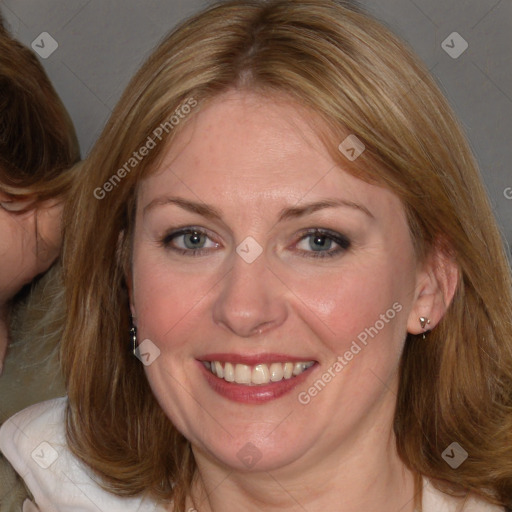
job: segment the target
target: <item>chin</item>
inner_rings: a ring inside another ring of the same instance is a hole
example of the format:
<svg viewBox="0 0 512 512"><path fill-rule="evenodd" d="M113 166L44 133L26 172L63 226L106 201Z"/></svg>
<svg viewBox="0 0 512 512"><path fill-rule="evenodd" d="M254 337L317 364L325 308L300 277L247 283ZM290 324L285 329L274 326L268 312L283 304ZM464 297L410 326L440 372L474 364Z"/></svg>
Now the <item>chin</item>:
<svg viewBox="0 0 512 512"><path fill-rule="evenodd" d="M294 447L294 453L285 453L282 448L276 453L275 448L269 450L263 446L258 446L250 441L229 446L223 447L211 447L208 449L207 456L214 464L219 464L231 470L239 472L262 472L275 471L290 465L297 459L297 447Z"/></svg>

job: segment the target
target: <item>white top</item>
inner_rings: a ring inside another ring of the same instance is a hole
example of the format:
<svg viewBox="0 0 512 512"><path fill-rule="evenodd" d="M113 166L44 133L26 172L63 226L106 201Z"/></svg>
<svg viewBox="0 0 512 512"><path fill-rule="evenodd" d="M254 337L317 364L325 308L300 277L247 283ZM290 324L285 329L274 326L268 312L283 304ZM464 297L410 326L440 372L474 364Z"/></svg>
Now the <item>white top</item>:
<svg viewBox="0 0 512 512"><path fill-rule="evenodd" d="M0 449L16 470L23 478L41 512L165 512L164 508L146 499L136 498L121 498L104 491L96 482L92 471L74 456L67 447L65 439L64 415L67 399L62 397L34 405L18 413L3 424L0 430ZM428 479L424 479L423 496L423 512L504 512L503 508L492 505L476 497L464 498L455 498L442 493L433 487ZM27 503L24 512L38 509Z"/></svg>

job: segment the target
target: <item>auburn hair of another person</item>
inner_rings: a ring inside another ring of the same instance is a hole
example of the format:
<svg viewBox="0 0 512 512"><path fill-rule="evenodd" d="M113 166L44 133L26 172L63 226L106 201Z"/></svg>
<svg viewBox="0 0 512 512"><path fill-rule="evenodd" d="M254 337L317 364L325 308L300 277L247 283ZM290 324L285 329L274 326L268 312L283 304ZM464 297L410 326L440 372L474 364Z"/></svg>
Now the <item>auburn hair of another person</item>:
<svg viewBox="0 0 512 512"><path fill-rule="evenodd" d="M218 3L184 23L163 41L129 84L77 180L66 213L64 263L68 310L60 354L68 391L67 433L70 449L102 478L104 487L124 497L145 493L159 500L174 499L175 510L183 511L196 466L189 443L169 422L153 395L141 364L130 352L130 315L125 275L129 272L137 183L155 170L176 134L213 98L234 87L294 101L310 112L329 151L345 170L362 179L388 188L403 201L419 262L429 257L437 246L458 264L459 280L456 295L441 323L423 340L422 336L408 335L400 366L400 383L394 422L398 451L406 465L416 473L418 509L421 503L421 475L431 478L440 489L453 493L472 491L497 504L512 506L512 282L501 236L492 213L474 157L453 113L428 71L400 40L370 17L345 3L328 0L237 1ZM139 162L101 200L94 196L160 125L192 97L199 105ZM365 143L366 151L352 164L336 148L349 132ZM456 471L442 459L442 451L456 440L470 455Z"/></svg>
<svg viewBox="0 0 512 512"><path fill-rule="evenodd" d="M37 202L63 195L70 187L71 178L67 172L79 159L79 146L71 119L49 80L42 66L33 52L11 37L4 28L0 17L0 190L13 198L33 197Z"/></svg>

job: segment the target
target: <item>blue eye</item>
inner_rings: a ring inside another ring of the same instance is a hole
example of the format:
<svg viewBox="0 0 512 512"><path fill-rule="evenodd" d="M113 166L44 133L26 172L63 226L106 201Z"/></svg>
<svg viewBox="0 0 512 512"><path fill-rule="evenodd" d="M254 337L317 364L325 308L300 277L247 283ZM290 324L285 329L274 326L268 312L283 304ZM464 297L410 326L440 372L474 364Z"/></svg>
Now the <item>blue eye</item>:
<svg viewBox="0 0 512 512"><path fill-rule="evenodd" d="M210 240L207 234L202 229L186 228L166 235L161 241L161 244L168 249L187 255L198 256L208 251L208 249L219 247L218 244ZM211 244L207 245L207 244L209 239Z"/></svg>
<svg viewBox="0 0 512 512"><path fill-rule="evenodd" d="M306 235L302 237L297 244L297 248L308 257L320 258L331 257L338 255L349 249L351 245L350 240L344 235L324 229L316 228L306 231Z"/></svg>
<svg viewBox="0 0 512 512"><path fill-rule="evenodd" d="M314 251L318 251L329 250L332 246L333 240L324 235L308 235L309 243L309 247Z"/></svg>
<svg viewBox="0 0 512 512"><path fill-rule="evenodd" d="M317 228L313 228L303 232L301 237L296 244L297 251L306 257L319 258L325 258L337 256L349 249L351 245L350 241L346 236L336 232L324 229ZM207 254L212 249L218 248L220 244L213 241L203 229L192 227L188 227L167 234L161 239L160 244L165 248L184 255L191 256L199 256Z"/></svg>
<svg viewBox="0 0 512 512"><path fill-rule="evenodd" d="M186 248L196 250L194 249L203 248L207 238L204 234L194 231L189 233L182 235L184 244Z"/></svg>

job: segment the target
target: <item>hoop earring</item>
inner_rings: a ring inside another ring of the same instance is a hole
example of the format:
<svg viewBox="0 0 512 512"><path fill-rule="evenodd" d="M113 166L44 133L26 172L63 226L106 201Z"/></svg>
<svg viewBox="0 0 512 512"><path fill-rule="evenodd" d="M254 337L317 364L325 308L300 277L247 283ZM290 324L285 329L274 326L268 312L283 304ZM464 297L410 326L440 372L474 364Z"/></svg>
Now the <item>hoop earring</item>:
<svg viewBox="0 0 512 512"><path fill-rule="evenodd" d="M423 335L423 340L427 339L426 338L426 332L431 332L429 331L425 331L425 327L430 324L430 319L424 317L420 317L419 320L421 328L424 330Z"/></svg>

